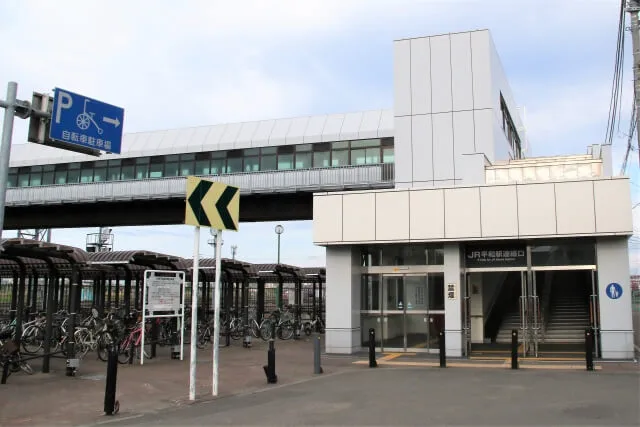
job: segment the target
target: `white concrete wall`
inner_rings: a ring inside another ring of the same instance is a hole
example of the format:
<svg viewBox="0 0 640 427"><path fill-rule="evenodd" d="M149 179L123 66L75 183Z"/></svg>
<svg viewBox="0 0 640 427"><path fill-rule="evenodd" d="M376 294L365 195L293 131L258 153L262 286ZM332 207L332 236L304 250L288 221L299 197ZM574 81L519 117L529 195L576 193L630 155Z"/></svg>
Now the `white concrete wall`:
<svg viewBox="0 0 640 427"><path fill-rule="evenodd" d="M601 347L603 359L632 359L634 354L634 343L632 317L632 309L629 268L628 247L626 238L602 238L597 240L597 268L600 311ZM624 290L621 297L617 299L610 299L606 292L607 285L614 282L620 284Z"/></svg>
<svg viewBox="0 0 640 427"><path fill-rule="evenodd" d="M624 177L609 179L539 183L529 183L471 187L433 188L373 191L365 192L323 193L314 194L314 243L321 245L385 242L463 241L467 240L543 238L608 235L631 235L633 230L629 179Z"/></svg>
<svg viewBox="0 0 640 427"><path fill-rule="evenodd" d="M351 354L361 347L360 326L360 284L361 277L358 253L352 246L327 248L326 255L326 321L325 348L328 353L342 353Z"/></svg>
<svg viewBox="0 0 640 427"><path fill-rule="evenodd" d="M484 182L483 171L485 160L508 159L510 147L501 128L500 95L502 91L516 125L521 124L518 112L488 30L474 31L400 40L394 43L394 109L396 188L479 184ZM480 160L470 161L468 155L480 155Z"/></svg>

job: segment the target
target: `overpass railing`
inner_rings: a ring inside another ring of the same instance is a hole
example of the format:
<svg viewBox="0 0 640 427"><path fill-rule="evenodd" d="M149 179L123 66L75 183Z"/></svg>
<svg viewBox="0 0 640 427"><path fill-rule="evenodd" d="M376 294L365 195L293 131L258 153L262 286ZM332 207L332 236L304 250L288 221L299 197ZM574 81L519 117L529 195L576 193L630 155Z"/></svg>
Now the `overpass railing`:
<svg viewBox="0 0 640 427"><path fill-rule="evenodd" d="M201 177L239 187L242 194L290 193L299 192L333 191L380 188L392 188L394 184L394 163L381 164L308 169L227 174ZM167 199L185 196L185 177L172 177L123 181L113 181L12 188L7 191L6 206L16 206L54 204L87 203L101 201L121 201L155 199Z"/></svg>

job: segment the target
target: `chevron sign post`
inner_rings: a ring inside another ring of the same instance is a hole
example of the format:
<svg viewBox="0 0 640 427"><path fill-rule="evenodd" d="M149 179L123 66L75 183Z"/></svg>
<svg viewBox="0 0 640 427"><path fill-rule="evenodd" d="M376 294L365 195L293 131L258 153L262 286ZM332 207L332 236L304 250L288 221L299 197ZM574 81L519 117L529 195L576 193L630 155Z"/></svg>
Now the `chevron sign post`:
<svg viewBox="0 0 640 427"><path fill-rule="evenodd" d="M239 208L240 192L239 188L230 186L220 182L215 182L191 176L186 179L186 199L185 224L194 226L194 255L192 279L192 308L190 366L189 399L195 401L196 362L198 287L200 233L200 227L208 227L217 231L214 301L213 359L212 376L212 396L218 396L218 373L220 321L219 315L220 307L221 248L222 238L222 230L230 230L237 231L239 222Z"/></svg>

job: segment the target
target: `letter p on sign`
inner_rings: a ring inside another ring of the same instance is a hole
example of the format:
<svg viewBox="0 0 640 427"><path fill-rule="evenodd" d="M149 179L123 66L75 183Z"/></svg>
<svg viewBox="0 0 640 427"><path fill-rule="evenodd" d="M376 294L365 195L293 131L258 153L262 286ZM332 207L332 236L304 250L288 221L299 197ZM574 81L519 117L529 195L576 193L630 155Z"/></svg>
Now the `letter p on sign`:
<svg viewBox="0 0 640 427"><path fill-rule="evenodd" d="M55 119L56 123L60 123L61 117L61 113L62 109L71 109L73 102L71 95L66 92L60 91L59 96L59 102L58 102L55 114Z"/></svg>

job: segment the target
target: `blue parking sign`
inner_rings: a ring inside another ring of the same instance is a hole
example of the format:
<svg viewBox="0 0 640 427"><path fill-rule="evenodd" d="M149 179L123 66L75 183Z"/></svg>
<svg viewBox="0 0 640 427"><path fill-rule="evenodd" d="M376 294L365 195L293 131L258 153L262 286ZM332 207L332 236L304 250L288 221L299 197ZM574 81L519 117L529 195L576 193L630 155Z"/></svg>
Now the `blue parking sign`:
<svg viewBox="0 0 640 427"><path fill-rule="evenodd" d="M55 91L49 137L54 140L77 145L106 152L119 154L121 150L121 145L123 129L124 109L56 87Z"/></svg>

